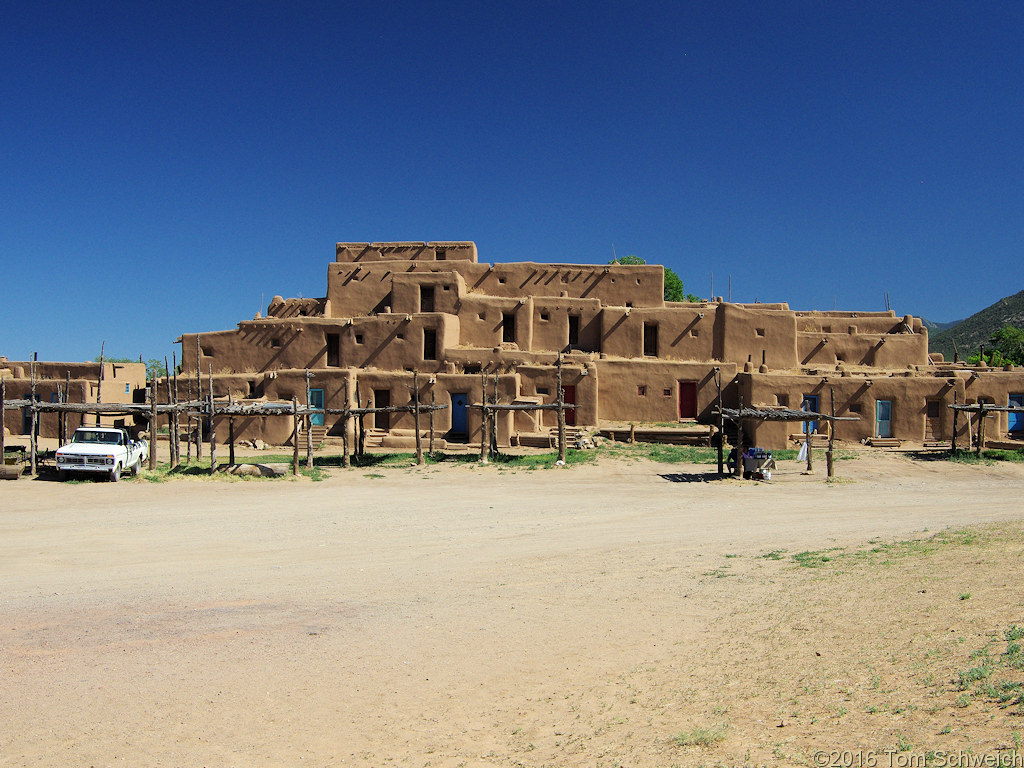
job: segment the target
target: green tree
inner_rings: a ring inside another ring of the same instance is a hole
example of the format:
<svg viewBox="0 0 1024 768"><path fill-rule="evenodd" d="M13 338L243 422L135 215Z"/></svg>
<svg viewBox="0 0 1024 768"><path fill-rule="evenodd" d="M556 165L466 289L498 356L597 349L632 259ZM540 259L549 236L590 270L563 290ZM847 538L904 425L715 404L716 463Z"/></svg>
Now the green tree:
<svg viewBox="0 0 1024 768"><path fill-rule="evenodd" d="M700 300L696 295L686 293L682 279L670 268L664 267L664 300L672 302L696 302ZM627 255L623 257L611 260L610 264L643 265L647 263L644 258L634 255Z"/></svg>
<svg viewBox="0 0 1024 768"><path fill-rule="evenodd" d="M989 340L990 349L986 350L983 362L988 365L1001 365L1005 363L1011 363L1015 365L1024 365L1024 329L1010 325L1006 325L994 333ZM969 356L969 362L976 363L982 362L981 353Z"/></svg>
<svg viewBox="0 0 1024 768"><path fill-rule="evenodd" d="M145 361L147 376L148 381L164 376L165 372L164 361L153 358ZM142 362L141 358L113 357L103 356L103 362L108 363L137 363ZM101 358L97 357L93 361L98 363Z"/></svg>

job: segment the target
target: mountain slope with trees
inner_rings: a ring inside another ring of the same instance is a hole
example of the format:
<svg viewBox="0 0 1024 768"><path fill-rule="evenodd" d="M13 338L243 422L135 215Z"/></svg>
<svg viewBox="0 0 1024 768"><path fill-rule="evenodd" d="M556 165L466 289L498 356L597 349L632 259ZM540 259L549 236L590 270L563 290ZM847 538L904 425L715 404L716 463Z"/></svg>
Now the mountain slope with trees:
<svg viewBox="0 0 1024 768"><path fill-rule="evenodd" d="M1024 329L1024 290L1003 299L969 317L952 327L931 336L929 340L929 349L933 352L941 352L946 360L952 360L954 352L954 341L961 360L967 360L969 356L978 354L980 347L984 345L991 350L993 337L1007 326Z"/></svg>

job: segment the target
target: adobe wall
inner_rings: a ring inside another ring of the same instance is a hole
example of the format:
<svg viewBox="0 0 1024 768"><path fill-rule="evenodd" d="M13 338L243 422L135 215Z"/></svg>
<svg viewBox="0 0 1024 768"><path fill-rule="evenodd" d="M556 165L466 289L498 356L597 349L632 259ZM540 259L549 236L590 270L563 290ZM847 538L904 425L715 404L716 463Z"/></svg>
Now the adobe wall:
<svg viewBox="0 0 1024 768"><path fill-rule="evenodd" d="M672 422L679 418L680 381L697 382L697 419L706 423L718 422L711 412L717 402L718 391L714 377L715 364L695 362L670 362L651 360L618 360L602 359L597 363L598 395L601 406L601 420L624 421ZM723 387L737 374L735 364L717 364L721 370Z"/></svg>
<svg viewBox="0 0 1024 768"><path fill-rule="evenodd" d="M570 348L590 352L601 352L601 303L598 298L586 299L577 299L546 297L537 297L532 300L531 324L532 324L531 350L565 350ZM572 344L570 338L570 317L577 317L578 338Z"/></svg>
<svg viewBox="0 0 1024 768"><path fill-rule="evenodd" d="M67 387L67 374L71 375L68 400L75 403L95 403L97 399L97 380L101 365L97 362L66 362L40 361L35 363L37 398L43 402L57 402L57 393ZM133 403L146 387L146 368L144 363L118 363L104 362L103 377L99 393L101 401L105 403ZM0 376L4 379L6 400L30 399L32 390L29 361L5 361L0 364ZM41 413L39 417L40 436L54 438L58 436L58 413ZM5 425L11 434L25 434L22 410L11 410L6 412ZM103 415L99 422L106 426L130 426L134 423L131 417ZM69 430L81 425L84 419L90 424L95 424L95 415L68 414Z"/></svg>
<svg viewBox="0 0 1024 768"><path fill-rule="evenodd" d="M952 440L953 410L947 407L955 402L962 404L978 402L978 397L998 405L1007 405L1009 395L1024 391L1024 382L1019 374L997 370L982 372L973 377L969 371L946 372L932 368L930 372L913 371L862 373L846 376L839 373L823 376L741 373L739 379L746 407L781 407L800 409L805 395L819 396L819 412L828 414L831 408L829 387L835 390L835 416L860 416L858 422L836 422L835 434L837 441L858 442L876 436L876 402L883 399L891 402L892 435L902 440L915 442ZM801 422L767 422L756 427L757 444L770 448L786 447L788 436L802 432ZM986 438L1005 437L1008 419L1006 412L991 415L986 426ZM966 448L969 432L966 416L962 413L958 420L958 441ZM937 417L928 418L928 401L938 402ZM826 423L819 422L817 432L826 433Z"/></svg>
<svg viewBox="0 0 1024 768"><path fill-rule="evenodd" d="M600 351L609 356L628 358L644 358L644 325L657 325L657 358L681 360L714 360L714 339L715 317L720 308L715 305L682 305L676 307L659 309L618 307L605 307L600 315L601 331Z"/></svg>
<svg viewBox="0 0 1024 768"><path fill-rule="evenodd" d="M477 249L474 242L449 241L421 242L405 242L353 243L336 243L336 262L361 263L380 261L477 261Z"/></svg>
<svg viewBox="0 0 1024 768"><path fill-rule="evenodd" d="M755 310L749 305L744 306L726 303L719 305L715 316L714 331L714 359L742 364L748 362L755 366L766 365L770 368L788 368L793 366L797 360L796 337L796 313L781 309L763 309L759 304Z"/></svg>

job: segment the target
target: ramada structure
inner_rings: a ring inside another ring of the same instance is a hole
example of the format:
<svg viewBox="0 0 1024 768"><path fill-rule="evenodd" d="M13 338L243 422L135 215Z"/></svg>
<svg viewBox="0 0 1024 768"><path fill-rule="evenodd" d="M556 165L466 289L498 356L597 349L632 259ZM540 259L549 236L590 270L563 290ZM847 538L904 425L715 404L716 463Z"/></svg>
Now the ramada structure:
<svg viewBox="0 0 1024 768"><path fill-rule="evenodd" d="M328 439L354 424L330 412L358 406L380 408L409 404L416 372L420 402L449 406L434 413L439 431L449 443L480 441L484 386L489 402L526 406L553 403L558 392L556 362L560 359L568 422L584 428L638 422L717 425L719 390L724 408L801 409L855 419L834 422L836 440L851 442L890 437L912 442L949 441L954 431L954 404L1015 405L1024 400L1024 370L963 365L929 357L927 331L918 318L886 312L792 311L785 303L665 302L663 267L651 265L594 265L479 262L474 242L337 243L324 298L284 299L275 295L264 316L241 322L236 329L181 336L180 399L186 399L185 382L211 378L215 396L250 403L298 400L325 411L312 417L318 438ZM555 411L522 409L499 412L496 441L503 446L548 433L555 424ZM797 423L753 418L743 423L747 442L771 448L786 447L795 431L825 432L826 422ZM290 420L254 414L235 420L236 436L285 445L291 438ZM377 412L371 416L382 446L407 447L414 439L411 413ZM1022 414L1004 411L988 416L988 439L1024 439ZM970 439L970 419L958 420L959 438Z"/></svg>

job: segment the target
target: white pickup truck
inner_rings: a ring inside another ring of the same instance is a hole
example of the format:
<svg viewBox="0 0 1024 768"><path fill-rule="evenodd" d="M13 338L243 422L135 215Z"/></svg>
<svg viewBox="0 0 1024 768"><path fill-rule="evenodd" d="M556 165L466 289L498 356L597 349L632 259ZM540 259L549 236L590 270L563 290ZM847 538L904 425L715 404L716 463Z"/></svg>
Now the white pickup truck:
<svg viewBox="0 0 1024 768"><path fill-rule="evenodd" d="M72 472L104 473L112 482L118 481L123 470L136 475L142 464L149 457L149 446L145 440L132 440L124 428L97 427L76 428L70 443L59 448L56 454L58 477L63 480Z"/></svg>

